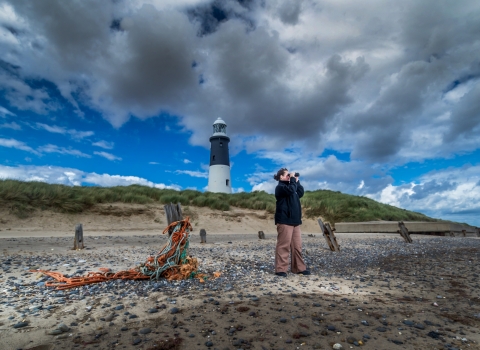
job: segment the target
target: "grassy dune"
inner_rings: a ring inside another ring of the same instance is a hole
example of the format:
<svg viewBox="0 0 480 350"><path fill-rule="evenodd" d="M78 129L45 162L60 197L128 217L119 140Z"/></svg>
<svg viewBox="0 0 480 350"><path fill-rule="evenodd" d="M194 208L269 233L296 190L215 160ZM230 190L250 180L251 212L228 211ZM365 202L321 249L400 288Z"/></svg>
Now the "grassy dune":
<svg viewBox="0 0 480 350"><path fill-rule="evenodd" d="M44 210L48 209L68 213L80 213L99 203L111 203L118 202L142 204L157 203L180 203L184 206L208 207L217 210L228 211L230 206L258 210L265 210L270 213L275 213L275 197L265 192L259 192L228 194L222 194L189 190L179 191L164 189L158 189L139 185L108 187L86 187L57 185L40 182L25 182L14 180L0 180L0 206L9 208L10 212L21 218L26 218L36 209ZM377 202L369 198L350 195L327 190L307 191L301 200L305 216L315 218L320 216L325 220L331 222L347 222L381 220L398 221L438 221L419 213L413 212Z"/></svg>

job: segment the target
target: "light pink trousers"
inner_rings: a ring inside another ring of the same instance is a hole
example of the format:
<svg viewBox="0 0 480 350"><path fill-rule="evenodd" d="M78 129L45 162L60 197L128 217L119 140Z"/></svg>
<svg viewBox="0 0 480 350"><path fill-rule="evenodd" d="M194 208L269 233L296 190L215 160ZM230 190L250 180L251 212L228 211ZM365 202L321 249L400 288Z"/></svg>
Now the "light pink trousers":
<svg viewBox="0 0 480 350"><path fill-rule="evenodd" d="M277 224L277 240L275 256L275 272L288 272L289 258L290 255L291 271L293 273L297 273L307 270L302 255L302 243L300 226L294 226L282 224Z"/></svg>

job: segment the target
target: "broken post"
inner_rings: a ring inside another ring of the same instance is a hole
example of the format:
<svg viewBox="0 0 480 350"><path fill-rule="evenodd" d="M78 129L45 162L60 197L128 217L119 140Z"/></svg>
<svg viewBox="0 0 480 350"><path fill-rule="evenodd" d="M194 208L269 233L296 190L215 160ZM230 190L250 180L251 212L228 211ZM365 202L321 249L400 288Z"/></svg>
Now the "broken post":
<svg viewBox="0 0 480 350"><path fill-rule="evenodd" d="M412 240L408 231L408 230L403 222L404 221L399 221L401 222L398 222L399 229L397 232L401 233L400 234L404 239L406 243L412 243Z"/></svg>
<svg viewBox="0 0 480 350"><path fill-rule="evenodd" d="M340 247L337 242L336 238L331 227L329 223L324 224L322 220L318 218L318 223L322 232L323 236L324 236L331 251L340 251Z"/></svg>
<svg viewBox="0 0 480 350"><path fill-rule="evenodd" d="M169 225L173 222L183 220L183 216L181 208L181 204L179 203L175 204L171 203L164 206L165 211L167 219L167 224Z"/></svg>
<svg viewBox="0 0 480 350"><path fill-rule="evenodd" d="M206 230L202 228L201 230L200 228L200 233L201 243L206 243Z"/></svg>
<svg viewBox="0 0 480 350"><path fill-rule="evenodd" d="M263 231L258 231L258 238L261 239L265 239L265 235Z"/></svg>
<svg viewBox="0 0 480 350"><path fill-rule="evenodd" d="M466 230L462 230L462 233L463 237L466 237Z"/></svg>
<svg viewBox="0 0 480 350"><path fill-rule="evenodd" d="M82 224L77 224L75 228L75 229L74 248L72 249L77 250L84 249L83 233L83 229Z"/></svg>

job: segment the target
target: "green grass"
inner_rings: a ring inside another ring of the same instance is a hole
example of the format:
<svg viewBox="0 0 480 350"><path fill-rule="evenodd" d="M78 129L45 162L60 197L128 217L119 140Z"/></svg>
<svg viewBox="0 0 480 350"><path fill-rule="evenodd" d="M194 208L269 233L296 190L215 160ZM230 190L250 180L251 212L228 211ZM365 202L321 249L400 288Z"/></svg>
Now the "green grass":
<svg viewBox="0 0 480 350"><path fill-rule="evenodd" d="M21 218L26 218L37 208L44 210L48 209L68 213L80 213L99 203L111 203L118 202L142 204L159 203L163 204L172 203L180 203L185 207L189 206L206 207L217 210L228 211L230 206L258 210L264 210L271 214L275 212L275 197L262 191L258 192L229 194L202 192L191 190L178 191L167 189L158 189L139 185L108 187L88 187L57 185L40 182L25 182L14 180L0 180L0 205L9 208L10 212ZM327 190L307 191L301 200L305 217L312 218L322 217L330 223L380 220L395 221L439 221L420 214L377 202L369 198L349 195Z"/></svg>
<svg viewBox="0 0 480 350"><path fill-rule="evenodd" d="M304 215L311 218L320 216L330 223L339 222L355 222L385 220L386 221L425 221L432 222L440 220L431 218L423 214L406 210L386 204L383 204L366 197L350 195L328 190L318 190L316 191L307 191L301 200L304 211Z"/></svg>

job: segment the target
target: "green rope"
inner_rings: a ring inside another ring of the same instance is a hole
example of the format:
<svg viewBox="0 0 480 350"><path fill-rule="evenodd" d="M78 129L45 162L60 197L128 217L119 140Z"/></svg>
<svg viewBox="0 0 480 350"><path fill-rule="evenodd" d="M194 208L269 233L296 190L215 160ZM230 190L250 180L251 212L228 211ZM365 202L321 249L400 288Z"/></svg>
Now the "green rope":
<svg viewBox="0 0 480 350"><path fill-rule="evenodd" d="M155 267L155 270L151 270L146 266L141 266L140 269L141 273L147 276L150 276L151 279L160 279L163 272L169 269L180 265L185 264L188 255L189 239L189 232L188 227L176 248L175 252L172 256L168 258L164 265L160 265L158 261L159 257L169 252L172 248L172 238L175 233L181 230L182 225L182 221L179 221L173 230L169 237L168 241L166 245L155 257L152 265ZM185 240L184 249L181 248L183 243Z"/></svg>

